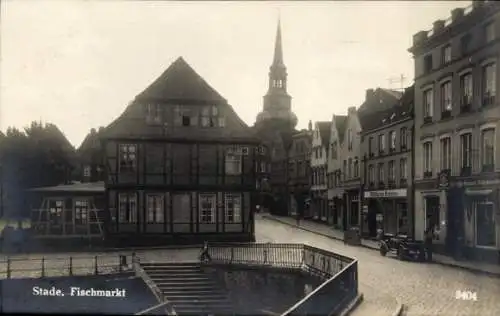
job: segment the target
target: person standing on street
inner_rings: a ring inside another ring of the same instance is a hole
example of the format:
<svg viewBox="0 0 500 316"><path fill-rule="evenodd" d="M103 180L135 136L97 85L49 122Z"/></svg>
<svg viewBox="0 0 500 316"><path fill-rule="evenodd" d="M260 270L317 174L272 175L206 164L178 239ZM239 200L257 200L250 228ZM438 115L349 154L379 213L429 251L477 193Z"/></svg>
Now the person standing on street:
<svg viewBox="0 0 500 316"><path fill-rule="evenodd" d="M425 242L424 240L427 260L428 262L432 262L433 242L433 240L435 232L435 228L434 224L429 223L425 232Z"/></svg>

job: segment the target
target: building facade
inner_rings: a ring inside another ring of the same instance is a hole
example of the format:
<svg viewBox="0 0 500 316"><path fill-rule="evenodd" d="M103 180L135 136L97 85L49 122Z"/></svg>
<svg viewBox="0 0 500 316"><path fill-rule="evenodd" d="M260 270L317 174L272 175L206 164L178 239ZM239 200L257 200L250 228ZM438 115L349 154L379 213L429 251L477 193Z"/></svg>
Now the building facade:
<svg viewBox="0 0 500 316"><path fill-rule="evenodd" d="M158 78L132 101L121 116L108 126L102 141L106 159L106 202L109 213L106 222L109 238L129 244L143 242L148 244L170 240L174 242L209 240L254 240L254 194L256 186L255 166L261 151L251 129L238 117L231 105L212 88L180 57Z"/></svg>
<svg viewBox="0 0 500 316"><path fill-rule="evenodd" d="M361 175L364 191L361 223L363 236L376 237L378 229L383 229L385 233L402 234L412 236L413 232L412 217L413 202L412 181L412 156L413 106L414 90L412 86L405 91L401 100L396 103L392 108L374 113L363 122L362 143L363 171Z"/></svg>
<svg viewBox="0 0 500 316"><path fill-rule="evenodd" d="M465 10L460 8L454 9L448 22L438 20L431 31L421 31L413 36L413 45L409 50L414 56L415 66L415 236L422 240L425 229L432 225L438 231L434 241L444 250L454 253L477 255L485 258L496 257L500 248L500 214L498 202L500 185L500 124L500 108L497 93L499 87L498 76L498 64L500 53L500 4L494 1L473 1L473 5Z"/></svg>
<svg viewBox="0 0 500 316"><path fill-rule="evenodd" d="M342 214L343 204L342 199L343 195L343 191L341 187L341 171L342 165L339 154L344 139L345 125L348 117L344 115L333 115L331 123L330 135L328 149L329 152L327 164L327 175L328 197L328 223L339 229L342 227Z"/></svg>
<svg viewBox="0 0 500 316"><path fill-rule="evenodd" d="M361 147L360 143L361 125L356 107L349 107L345 125L345 129L341 143L339 155L339 159L341 163L340 182L340 186L343 192L342 199L344 204L342 210L342 227L344 230L352 227L359 227L360 223L359 219L360 205L362 196L360 171L361 169Z"/></svg>
<svg viewBox="0 0 500 316"><path fill-rule="evenodd" d="M327 222L328 208L327 165L329 152L328 148L329 142L331 122L316 122L314 128L312 137L310 163L311 175L310 200L310 205L308 209L308 212L305 217Z"/></svg>
<svg viewBox="0 0 500 316"><path fill-rule="evenodd" d="M266 166L271 168L263 171L259 181L269 184L270 193L261 189L259 200L263 203L262 207L268 209L272 214L285 215L289 214L290 196L288 182L289 174L288 165L290 147L292 144L292 136L296 133L297 117L292 111L291 106L291 97L287 91L287 69L284 63L282 45L281 24L278 23L275 42L273 62L270 67L269 74L269 81L267 93L263 98L263 109L257 116L253 129L260 139L263 145L266 149L264 154ZM267 188L264 184L261 188Z"/></svg>
<svg viewBox="0 0 500 316"><path fill-rule="evenodd" d="M290 200L289 215L299 215L303 216L305 212L306 201L309 197L310 185L310 165L312 137L312 128L299 131L292 136L292 144L290 148L289 160L289 164L288 168L289 172L288 187L289 185Z"/></svg>

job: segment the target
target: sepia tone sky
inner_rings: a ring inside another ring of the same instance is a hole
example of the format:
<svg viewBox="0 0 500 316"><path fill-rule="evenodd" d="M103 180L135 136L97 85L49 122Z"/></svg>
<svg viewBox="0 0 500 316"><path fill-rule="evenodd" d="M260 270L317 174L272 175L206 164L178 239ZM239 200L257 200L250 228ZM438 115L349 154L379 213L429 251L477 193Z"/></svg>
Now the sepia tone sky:
<svg viewBox="0 0 500 316"><path fill-rule="evenodd" d="M23 127L33 120L42 120L57 124L75 146L79 146L90 128L108 124L123 111L127 103L145 88L179 56L183 56L188 63L231 103L245 122L251 126L262 107L262 97L266 91L269 67L271 63L278 15L281 16L284 58L289 74L288 90L293 99L292 107L299 119L298 128L305 128L309 120L330 120L332 114L345 114L348 107L361 105L367 88L399 88L401 84L390 84L388 79L404 75L408 86L413 78L413 60L407 50L411 45L412 35L422 29L430 29L434 20L449 18L451 8L468 6L471 1L425 2L368 1L308 2L223 2L109 1L85 1L1 0L0 130L4 131L9 126Z"/></svg>

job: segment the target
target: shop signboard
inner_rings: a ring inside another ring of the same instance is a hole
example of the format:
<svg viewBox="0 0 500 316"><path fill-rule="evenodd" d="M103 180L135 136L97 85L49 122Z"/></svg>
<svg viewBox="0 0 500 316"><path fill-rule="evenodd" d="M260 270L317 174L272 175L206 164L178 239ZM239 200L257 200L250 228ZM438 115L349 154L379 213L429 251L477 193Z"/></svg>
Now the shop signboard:
<svg viewBox="0 0 500 316"><path fill-rule="evenodd" d="M398 198L407 197L407 189L395 189L391 190L387 190L369 191L365 191L364 193L364 197L367 198Z"/></svg>

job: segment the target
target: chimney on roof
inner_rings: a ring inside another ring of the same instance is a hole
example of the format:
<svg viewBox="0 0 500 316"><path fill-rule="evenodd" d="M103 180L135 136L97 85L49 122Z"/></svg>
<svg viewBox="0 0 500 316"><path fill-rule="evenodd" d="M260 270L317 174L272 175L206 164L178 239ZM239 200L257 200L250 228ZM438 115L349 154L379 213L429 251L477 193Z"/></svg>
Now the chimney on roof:
<svg viewBox="0 0 500 316"><path fill-rule="evenodd" d="M413 44L414 46L419 44L426 40L428 35L428 32L426 31L419 31L419 32L413 35Z"/></svg>
<svg viewBox="0 0 500 316"><path fill-rule="evenodd" d="M102 125L100 128L99 126L98 132L100 133L104 131L104 127Z"/></svg>
<svg viewBox="0 0 500 316"><path fill-rule="evenodd" d="M311 131L312 131L312 122L310 119L308 125L308 130Z"/></svg>
<svg viewBox="0 0 500 316"><path fill-rule="evenodd" d="M350 107L348 109L348 114L351 114L356 112L356 107L354 106Z"/></svg>
<svg viewBox="0 0 500 316"><path fill-rule="evenodd" d="M452 22L454 22L459 19L463 17L464 15L464 9L462 8L456 8L452 10L451 13Z"/></svg>
<svg viewBox="0 0 500 316"><path fill-rule="evenodd" d="M436 20L433 24L433 29L434 33L436 33L441 30L444 29L445 25L445 21L443 20Z"/></svg>
<svg viewBox="0 0 500 316"><path fill-rule="evenodd" d="M375 92L374 94L374 89L368 89L366 90L365 101L369 101L369 100L373 99Z"/></svg>
<svg viewBox="0 0 500 316"><path fill-rule="evenodd" d="M92 135L96 134L96 129L95 128L91 128L90 132Z"/></svg>

